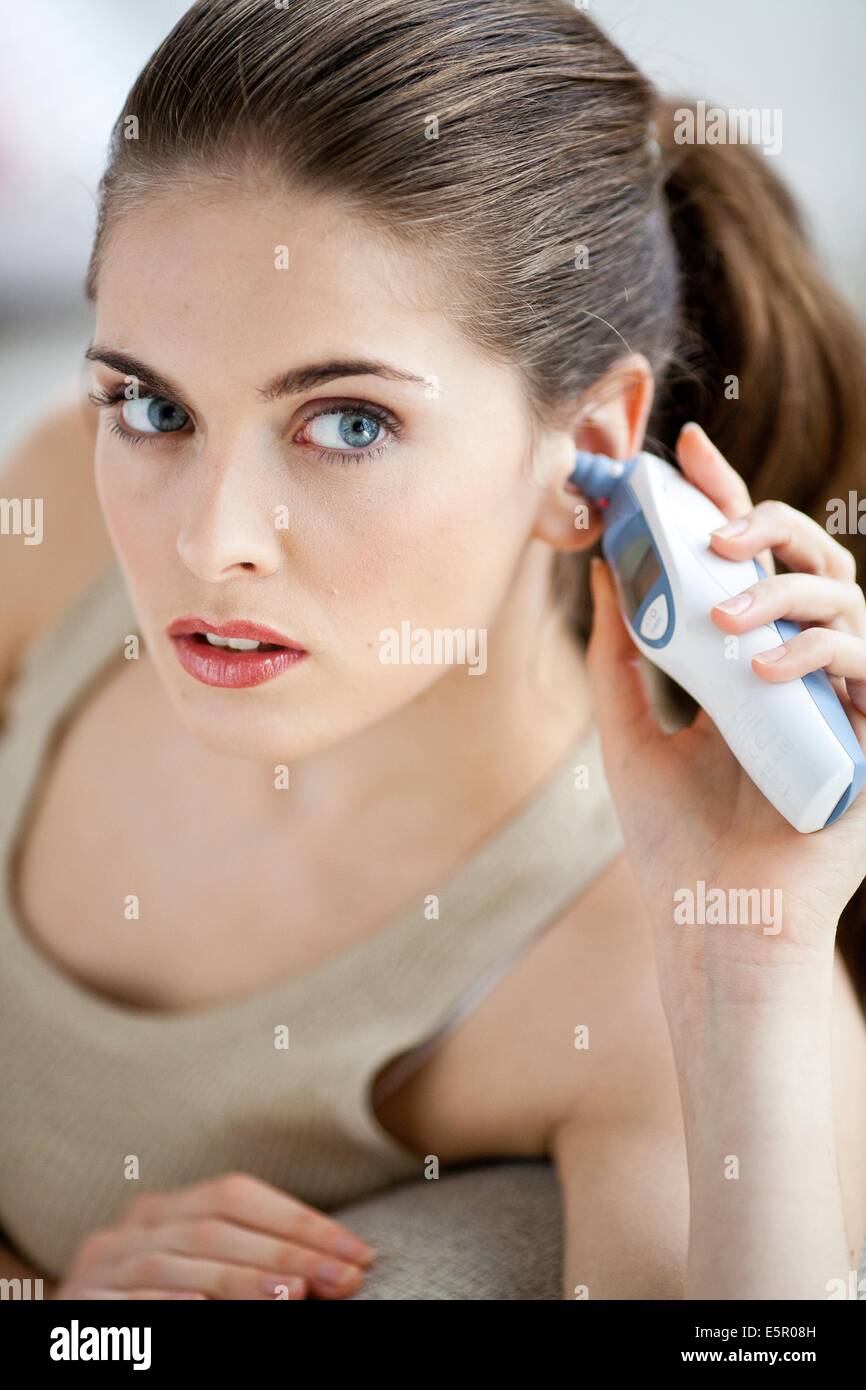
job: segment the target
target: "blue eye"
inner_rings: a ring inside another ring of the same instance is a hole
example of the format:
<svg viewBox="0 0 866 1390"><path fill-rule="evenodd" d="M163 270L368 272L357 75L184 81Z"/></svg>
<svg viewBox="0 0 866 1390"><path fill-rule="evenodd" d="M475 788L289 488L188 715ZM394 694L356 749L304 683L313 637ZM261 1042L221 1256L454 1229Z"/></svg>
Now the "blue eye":
<svg viewBox="0 0 866 1390"><path fill-rule="evenodd" d="M311 409L294 441L319 448L320 458L341 463L357 463L373 459L384 452L392 441L401 437L403 426L388 409L367 402L330 400L317 411ZM109 391L89 392L88 399L99 407L118 406L109 419L108 429L130 445L153 444L161 437L190 432L191 416L178 402L165 398L145 395L128 399L124 386L118 386Z"/></svg>
<svg viewBox="0 0 866 1390"><path fill-rule="evenodd" d="M136 434L173 434L188 424L189 416L175 400L168 400L161 396L139 396L130 400L124 400L118 413L118 420Z"/></svg>
<svg viewBox="0 0 866 1390"><path fill-rule="evenodd" d="M169 399L150 396L127 398L125 387L120 386L108 391L102 390L88 392L88 400L101 409L116 405L120 407L108 420L107 428L129 445L140 445L152 443L160 436L179 433L191 418L184 408Z"/></svg>
<svg viewBox="0 0 866 1390"><path fill-rule="evenodd" d="M400 437L402 427L391 412L369 403L355 402L335 403L329 401L328 406L308 415L301 436L294 441L319 447L321 459L344 463L359 462L381 455L389 446L390 440Z"/></svg>
<svg viewBox="0 0 866 1390"><path fill-rule="evenodd" d="M339 449L342 445L354 449L368 448L380 442L383 426L380 420L362 411L345 409L339 409L318 415L309 422L310 442L325 448Z"/></svg>
<svg viewBox="0 0 866 1390"><path fill-rule="evenodd" d="M188 414L176 402L163 398L146 396L123 401L119 414L121 422L131 430L141 434L158 433L171 433L183 428L189 419Z"/></svg>

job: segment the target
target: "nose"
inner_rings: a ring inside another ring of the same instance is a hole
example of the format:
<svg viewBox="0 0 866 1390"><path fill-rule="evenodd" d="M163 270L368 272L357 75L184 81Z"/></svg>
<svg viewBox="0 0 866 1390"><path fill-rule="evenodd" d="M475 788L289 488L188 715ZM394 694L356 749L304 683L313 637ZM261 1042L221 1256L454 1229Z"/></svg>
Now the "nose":
<svg viewBox="0 0 866 1390"><path fill-rule="evenodd" d="M185 516L177 537L177 551L185 566L198 578L207 582L222 582L242 574L266 576L278 568L281 550L276 524L276 513L263 497L261 487L256 486L251 476L252 470L239 463L219 465L200 459L194 487L188 498Z"/></svg>

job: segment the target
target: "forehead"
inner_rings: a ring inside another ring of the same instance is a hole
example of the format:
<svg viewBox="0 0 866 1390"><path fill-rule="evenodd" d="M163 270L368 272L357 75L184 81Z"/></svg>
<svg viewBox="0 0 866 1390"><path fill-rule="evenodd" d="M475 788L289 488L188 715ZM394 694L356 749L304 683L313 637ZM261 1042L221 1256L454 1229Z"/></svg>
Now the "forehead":
<svg viewBox="0 0 866 1390"><path fill-rule="evenodd" d="M486 375L492 388L496 373L446 315L449 288L432 262L364 224L358 214L329 199L301 193L270 196L224 192L194 196L159 194L149 203L125 211L110 229L99 274L95 337L189 381L198 374L248 376L258 382L296 360L357 351L400 363L420 375L459 379L464 372Z"/></svg>

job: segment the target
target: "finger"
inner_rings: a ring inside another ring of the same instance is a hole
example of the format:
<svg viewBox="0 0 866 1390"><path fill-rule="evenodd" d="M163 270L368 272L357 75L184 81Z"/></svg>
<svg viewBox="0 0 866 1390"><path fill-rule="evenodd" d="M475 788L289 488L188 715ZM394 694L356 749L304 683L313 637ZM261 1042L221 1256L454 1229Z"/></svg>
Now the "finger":
<svg viewBox="0 0 866 1390"><path fill-rule="evenodd" d="M163 1250L133 1254L111 1269L112 1284L119 1290L147 1287L200 1292L214 1299L242 1301L282 1298L297 1300L307 1297L306 1281L289 1271L282 1273L227 1263L191 1258ZM358 1282L350 1288L354 1292Z"/></svg>
<svg viewBox="0 0 866 1390"><path fill-rule="evenodd" d="M124 1301L133 1300L137 1301L174 1300L178 1299L189 1300L203 1300L207 1297L203 1293L192 1291L180 1291L156 1289L138 1289L132 1290L95 1287L82 1290L76 1289L69 1296L76 1301Z"/></svg>
<svg viewBox="0 0 866 1390"><path fill-rule="evenodd" d="M847 696L847 688L844 678L835 676L828 672L828 677L839 699L844 703Z"/></svg>
<svg viewBox="0 0 866 1390"><path fill-rule="evenodd" d="M142 1194L131 1204L125 1225L161 1225L179 1219L208 1215L221 1217L280 1238L285 1238L359 1265L368 1265L375 1257L375 1250L344 1226L272 1185L249 1174L240 1172L221 1175L170 1193L150 1192Z"/></svg>
<svg viewBox="0 0 866 1390"><path fill-rule="evenodd" d="M198 1291L144 1290L135 1290L125 1295L128 1299L136 1301L169 1300L197 1300L206 1301L206 1295Z"/></svg>
<svg viewBox="0 0 866 1390"><path fill-rule="evenodd" d="M770 576L713 606L710 611L712 620L727 632L741 633L763 624L786 618L800 623L813 622L832 626L861 639L866 638L866 599L858 586L821 576L797 573Z"/></svg>
<svg viewBox="0 0 866 1390"><path fill-rule="evenodd" d="M703 492L729 517L738 517L751 510L753 504L747 485L697 423L689 421L682 429L677 440L676 453L685 476Z"/></svg>
<svg viewBox="0 0 866 1390"><path fill-rule="evenodd" d="M829 676L844 678L848 697L852 704L862 715L866 715L866 643L859 637L820 627L812 627L789 639L780 647L756 654L752 659L752 669L770 683L781 683L823 668Z"/></svg>
<svg viewBox="0 0 866 1390"><path fill-rule="evenodd" d="M165 1251L193 1258L203 1258L216 1263L234 1263L283 1275L287 1273L306 1278L321 1297L332 1297L350 1285L358 1287L362 1273L358 1265L324 1255L321 1251L216 1217L204 1216L153 1227L132 1228L126 1235L116 1263L132 1255L152 1251Z"/></svg>
<svg viewBox="0 0 866 1390"><path fill-rule="evenodd" d="M620 761L635 744L659 737L660 733L642 676L640 654L622 619L610 567L594 556L590 568L593 608L593 625L586 651L586 665L592 684L599 732L608 758L615 754Z"/></svg>
<svg viewBox="0 0 866 1390"><path fill-rule="evenodd" d="M688 422L681 431L676 444L677 457L685 477L711 499L729 520L739 519L752 510L753 503L746 483L696 422ZM769 550L759 558L768 574L776 571L771 554Z"/></svg>
<svg viewBox="0 0 866 1390"><path fill-rule="evenodd" d="M736 560L748 558L764 547L771 548L778 559L793 570L832 577L848 583L856 583L857 567L854 555L830 535L817 521L785 503L777 500L769 500L757 504L746 517L739 519L747 524L735 534L724 534L728 527L723 527L711 533L710 542L719 553Z"/></svg>

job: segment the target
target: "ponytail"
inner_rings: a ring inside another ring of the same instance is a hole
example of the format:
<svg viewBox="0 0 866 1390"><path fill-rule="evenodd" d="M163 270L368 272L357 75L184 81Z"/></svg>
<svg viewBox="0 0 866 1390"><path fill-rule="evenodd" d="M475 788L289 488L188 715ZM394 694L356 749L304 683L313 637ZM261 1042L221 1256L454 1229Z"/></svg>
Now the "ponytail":
<svg viewBox="0 0 866 1390"><path fill-rule="evenodd" d="M826 525L831 499L848 500L849 489L862 493L866 479L866 338L857 318L825 278L792 195L773 168L771 158L750 144L676 144L675 133L690 102L669 99L659 104L655 125L667 174L664 190L681 271L680 311L682 323L678 358L667 386L661 381L649 431L669 451L684 421L696 419L747 484L755 502L777 497ZM862 531L837 537L854 554L861 578L866 572L866 516Z"/></svg>

